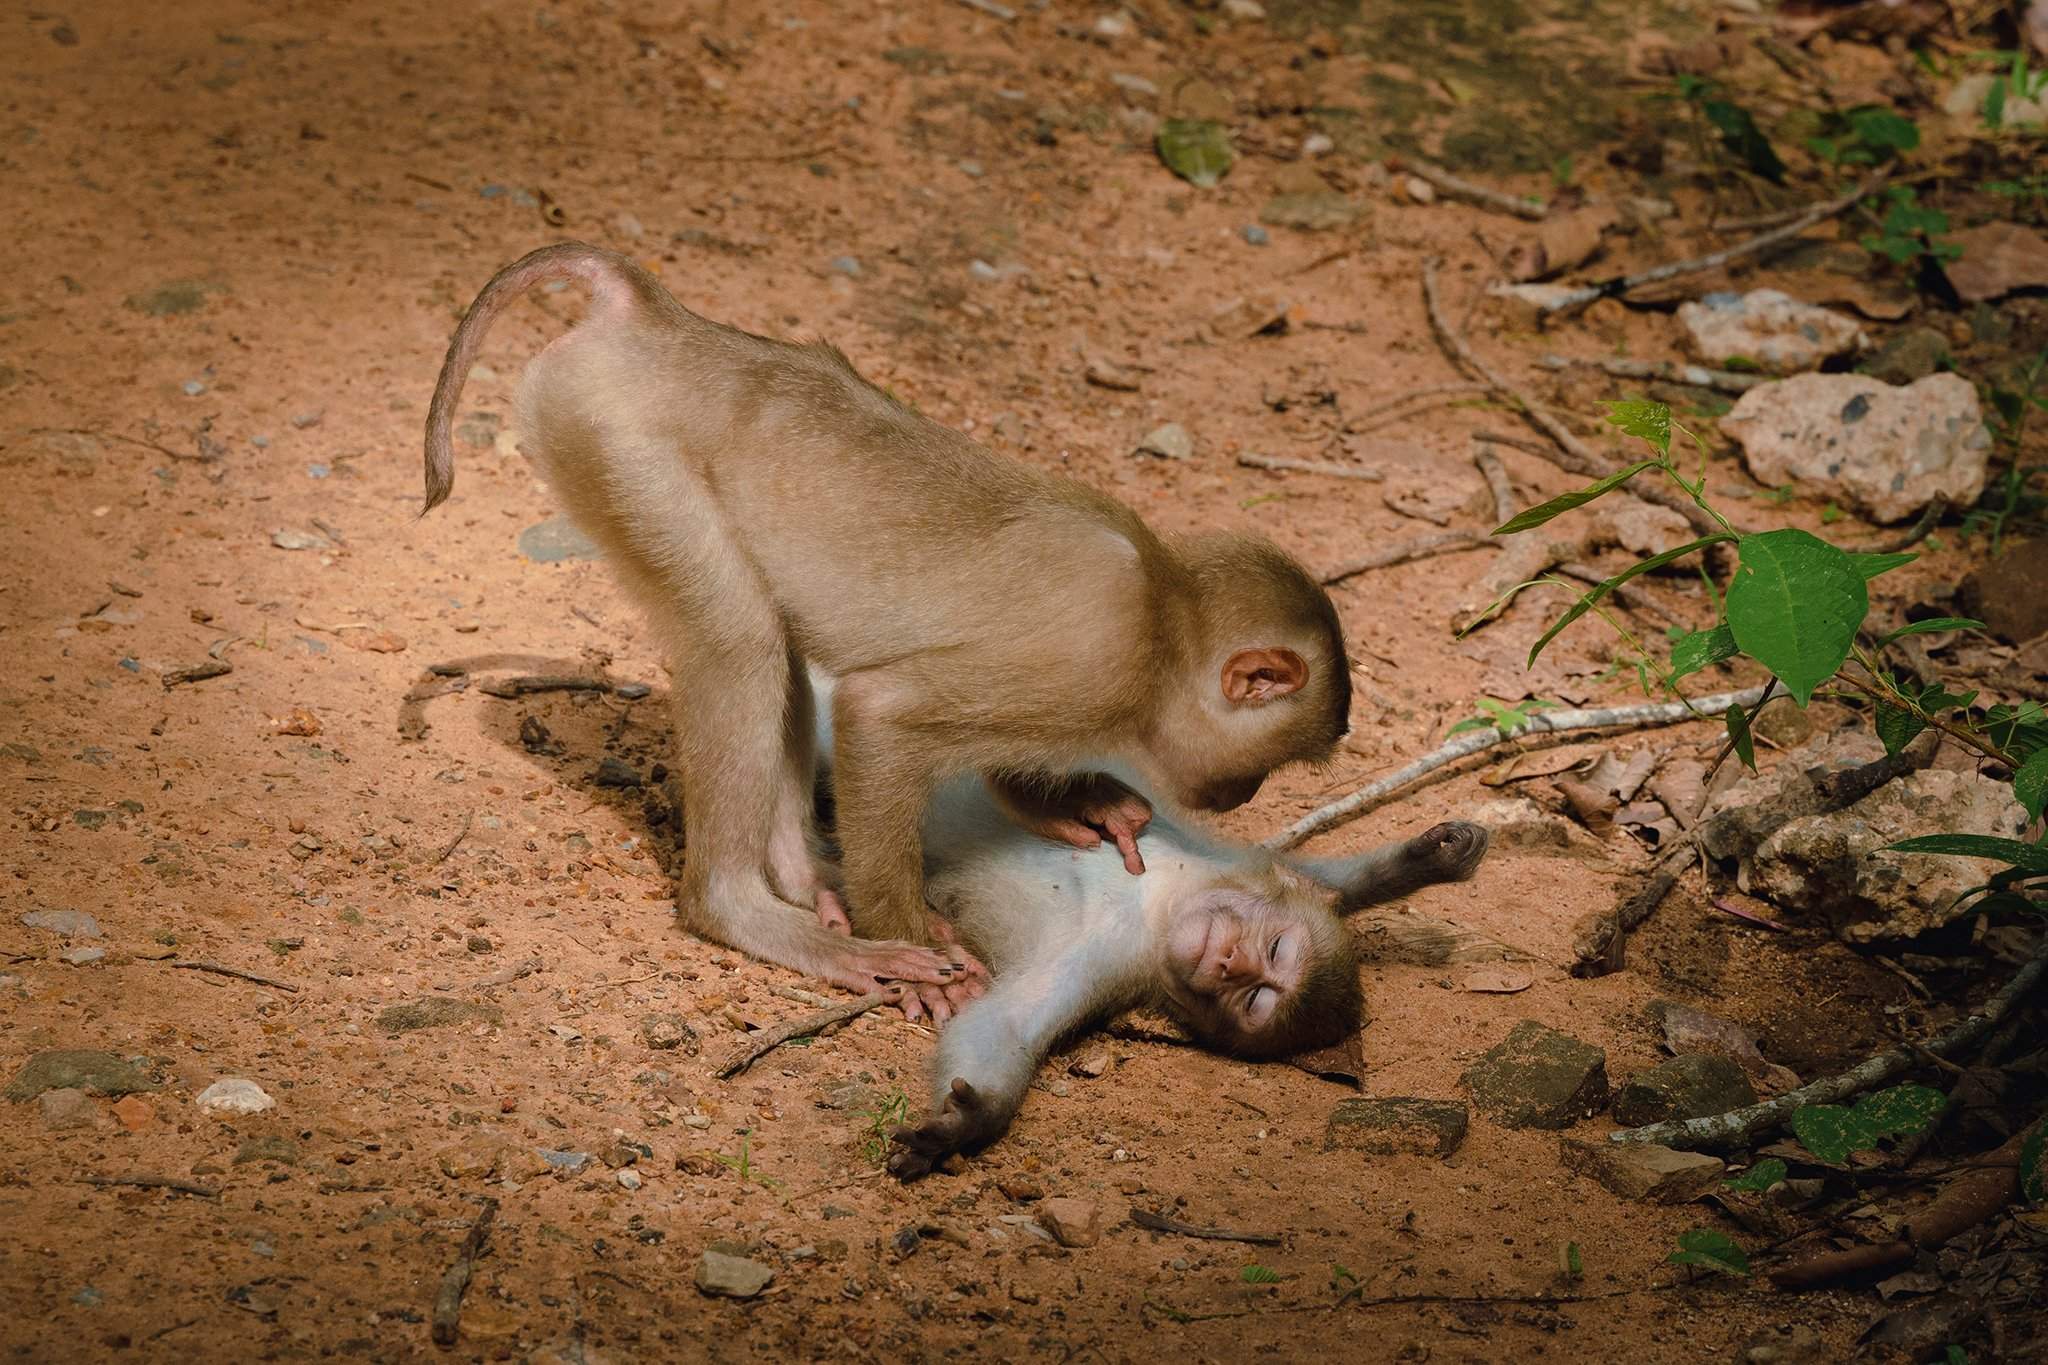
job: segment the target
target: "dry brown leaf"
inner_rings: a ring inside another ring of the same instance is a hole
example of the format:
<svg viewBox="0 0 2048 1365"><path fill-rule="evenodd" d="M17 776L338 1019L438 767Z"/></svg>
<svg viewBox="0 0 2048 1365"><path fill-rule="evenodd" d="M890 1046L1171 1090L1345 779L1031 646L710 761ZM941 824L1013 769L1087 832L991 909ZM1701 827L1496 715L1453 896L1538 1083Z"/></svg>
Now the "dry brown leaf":
<svg viewBox="0 0 2048 1365"><path fill-rule="evenodd" d="M1535 976L1531 972L1507 968L1482 968L1468 972L1461 983L1464 990L1479 993L1515 994L1527 989L1534 984Z"/></svg>

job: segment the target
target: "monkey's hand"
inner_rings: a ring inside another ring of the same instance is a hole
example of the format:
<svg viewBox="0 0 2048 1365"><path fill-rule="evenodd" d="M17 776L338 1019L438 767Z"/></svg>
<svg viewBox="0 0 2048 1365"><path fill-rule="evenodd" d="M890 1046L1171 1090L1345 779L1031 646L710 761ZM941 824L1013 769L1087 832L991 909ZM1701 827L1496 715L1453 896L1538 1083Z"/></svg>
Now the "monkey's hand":
<svg viewBox="0 0 2048 1365"><path fill-rule="evenodd" d="M1098 847L1106 836L1115 843L1129 872L1136 876L1146 870L1136 840L1151 819L1152 807L1142 796L1105 774L1097 774L1063 780L1048 788L1029 780L1005 776L988 778L990 789L1007 811L1023 827L1042 838L1086 849Z"/></svg>
<svg viewBox="0 0 2048 1365"><path fill-rule="evenodd" d="M890 1172L906 1182L927 1174L949 1156L970 1147L981 1146L999 1136L1011 1116L1001 1111L962 1077L954 1077L939 1112L914 1126L899 1126L890 1135L895 1146L888 1163Z"/></svg>

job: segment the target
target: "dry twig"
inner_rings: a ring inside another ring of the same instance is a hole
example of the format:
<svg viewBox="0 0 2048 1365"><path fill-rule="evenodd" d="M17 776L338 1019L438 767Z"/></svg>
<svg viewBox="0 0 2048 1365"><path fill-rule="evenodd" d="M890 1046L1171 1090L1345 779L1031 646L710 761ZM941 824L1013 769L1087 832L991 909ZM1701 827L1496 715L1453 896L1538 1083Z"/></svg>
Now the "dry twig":
<svg viewBox="0 0 2048 1365"><path fill-rule="evenodd" d="M468 1231L456 1260L445 1273L435 1300L432 1317L431 1337L435 1344L444 1347L453 1346L457 1340L462 1299L473 1275L476 1263L481 1257L498 1209L498 1200L486 1197Z"/></svg>
<svg viewBox="0 0 2048 1365"><path fill-rule="evenodd" d="M194 1182L172 1177L141 1175L111 1177L107 1176L88 1175L80 1177L81 1183L99 1187L127 1187L163 1190L207 1198L219 1198L220 1190Z"/></svg>
<svg viewBox="0 0 2048 1365"><path fill-rule="evenodd" d="M1442 168L1426 162L1403 158L1397 167L1425 181L1443 193L1492 210L1530 221L1542 221L1548 213L1548 205L1541 201L1517 198L1467 181Z"/></svg>
<svg viewBox="0 0 2048 1365"><path fill-rule="evenodd" d="M1472 532L1452 530L1425 534L1411 540L1385 547L1368 555L1327 571L1319 580L1325 585L1332 585L1359 574L1453 551L1486 547L1496 543L1489 537Z"/></svg>
<svg viewBox="0 0 2048 1365"><path fill-rule="evenodd" d="M1607 708L1581 708L1538 711L1513 735L1498 729L1475 730L1460 735L1393 774L1313 811L1262 843L1269 849L1286 849L1371 808L1430 773L1467 756L1524 735L1608 728L1645 728L1697 720L1714 720L1731 705L1751 705L1762 693L1761 687L1698 698L1689 702L1647 703Z"/></svg>
<svg viewBox="0 0 2048 1365"><path fill-rule="evenodd" d="M1277 1246L1284 1242L1280 1234L1268 1234L1198 1226L1167 1215L1153 1212L1134 1205L1130 1209L1130 1220L1140 1227L1155 1231L1200 1239L1247 1243L1252 1245Z"/></svg>
<svg viewBox="0 0 2048 1365"><path fill-rule="evenodd" d="M1253 453L1242 453L1236 459L1238 464L1245 467L1280 472L1295 472L1374 482L1382 481L1384 476L1380 470L1374 468L1269 456Z"/></svg>
<svg viewBox="0 0 2048 1365"><path fill-rule="evenodd" d="M1673 1120L1608 1134L1612 1142L1649 1142L1680 1149L1729 1148L1743 1145L1756 1135L1785 1121L1795 1110L1810 1105L1835 1103L1889 1082L1919 1063L1921 1048L1941 1058L1968 1048L1998 1023L2037 986L2048 969L2048 937L2044 939L2034 955L1997 994L1947 1032L1917 1047L1902 1045L1877 1054L1845 1072L1812 1083L1768 1101L1702 1119Z"/></svg>
<svg viewBox="0 0 2048 1365"><path fill-rule="evenodd" d="M1880 170L1847 194L1812 206L1784 225L1701 257L1671 263L1617 277L1567 293L1539 308L1539 316L1547 317L1578 309L1601 298L1618 296L1640 286L1686 275L1707 271L1799 236L1808 228L1855 205L1883 185L1888 175Z"/></svg>
<svg viewBox="0 0 2048 1365"><path fill-rule="evenodd" d="M1529 398L1476 356L1464 339L1453 330L1442 312L1437 280L1438 262L1433 258L1423 262L1423 292L1430 323L1445 351L1459 367L1483 380L1497 394L1518 403L1526 418L1556 442L1557 450L1544 453L1554 463L1572 473L1597 479L1614 472L1614 467L1588 447L1555 417L1533 403ZM1644 499L1679 511L1695 529L1706 535L1727 530L1703 508L1660 483L1651 483L1630 489Z"/></svg>
<svg viewBox="0 0 2048 1365"><path fill-rule="evenodd" d="M174 960L167 965L175 969L191 970L220 975L239 979L290 993L296 993L300 990L299 986L234 967L203 960Z"/></svg>
<svg viewBox="0 0 2048 1365"><path fill-rule="evenodd" d="M894 1003L900 998L901 990L889 989L868 994L852 1001L836 1005L756 1033L712 1074L719 1079L729 1079L743 1072L768 1053L792 1039L814 1035L829 1027L855 1018L881 1006Z"/></svg>

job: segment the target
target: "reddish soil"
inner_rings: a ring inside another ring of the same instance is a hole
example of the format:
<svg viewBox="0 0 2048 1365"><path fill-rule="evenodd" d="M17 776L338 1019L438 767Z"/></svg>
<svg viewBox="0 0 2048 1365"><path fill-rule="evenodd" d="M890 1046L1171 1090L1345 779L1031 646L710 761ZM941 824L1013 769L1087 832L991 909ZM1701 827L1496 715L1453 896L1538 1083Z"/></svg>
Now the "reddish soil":
<svg viewBox="0 0 2048 1365"><path fill-rule="evenodd" d="M1489 354L1533 384L1538 344L1475 303L1514 221L1460 206L1397 203L1368 166L1376 132L1349 125L1326 169L1370 211L1352 227L1244 238L1324 102L1367 81L1373 56L1280 22L1195 29L1163 4L1163 36L1088 37L1097 11L1063 2L1007 26L954 2L653 6L193 2L7 15L0 156L17 263L0 289L1 525L0 785L7 805L3 1069L62 1046L142 1057L164 1085L84 1130L49 1131L34 1104L0 1105L0 1339L16 1358L425 1358L433 1296L483 1196L501 1205L462 1315L463 1359L1283 1357L1709 1359L1794 1321L1845 1350L1866 1304L1728 1281L1678 1285L1663 1257L1704 1210L1630 1205L1559 1165L1556 1135L1475 1124L1449 1160L1323 1151L1323 1122L1345 1089L1300 1072L1113 1036L1114 1071L1094 1081L1050 1068L1011 1136L956 1174L901 1188L877 1169L866 1111L900 1088L921 1100L930 1033L882 1014L717 1082L739 1030L803 1014L796 976L689 938L673 924L665 800L592 784L605 756L647 769L665 757L662 662L600 563L522 558L515 537L555 513L493 417L469 417L453 504L417 521L424 405L454 318L496 267L561 235L629 251L705 314L764 332L829 336L872 378L940 420L1125 498L1161 528L1255 527L1319 566L1434 527L1389 510L1388 493L1441 490L1453 525L1482 529L1487 504L1468 434L1513 425L1506 410L1441 409L1333 447L1341 417L1454 377L1422 318L1418 262L1443 253L1453 310ZM1471 994L1445 968L1373 967L1367 1093L1459 1098L1461 1069L1526 1016L1605 1047L1615 1081L1658 1058L1645 1003L1668 994L1750 1023L1774 1058L1812 1076L1875 1043L1903 988L1811 933L1792 946L1675 895L1612 977L1566 978L1571 924L1638 876L1642 858L1621 834L1604 853L1500 848L1472 884L1422 893L1415 905L1539 954L1538 982L1520 995ZM1488 550L1393 567L1336 590L1362 676L1354 737L1329 771L1285 775L1228 826L1252 838L1436 745L1479 695L1627 699L1599 630L1574 630L1532 676L1519 663L1543 616L1534 603L1460 643L1445 622L1491 558ZM1247 157L1217 190L1195 191L1158 165L1148 124L1198 70L1239 105ZM573 293L521 304L493 336L464 413L504 414L521 364L574 317ZM476 673L595 673L653 685L648 699L415 691L445 661ZM1410 833L1498 794L1466 772L1322 838L1331 852ZM1001 1181L1099 1202L1101 1243L1069 1251L1028 1236ZM1569 325L1540 348L1669 355L1669 319L1609 309ZM777 1274L754 1302L704 1298L691 1277L709 1243L738 1243ZM1285 1236L1273 1249L1168 1237L1128 1223L1134 1205ZM51 908L96 915L106 956L81 966L20 915ZM1227 300L1268 293L1289 305L1283 334L1221 337L1206 322ZM1384 485L1243 469L1239 451L1379 465ZM577 1176L543 1174L535 1147L607 1154L621 1138L646 1145L630 1192L601 1158ZM379 1011L424 998L488 1007L467 1021L388 1037ZM223 1120L193 1098L221 1076L256 1080L277 1107ZM1186 464L1128 453L1168 419L1196 437ZM651 1050L640 1021L669 1011L694 1028L703 1049ZM1541 458L1505 452L1525 499L1571 483ZM1085 383L1087 357L1145 367L1137 393ZM1620 741L1711 754L1716 735L1699 727ZM141 1175L193 1181L218 1198L83 1182ZM1705 619L1695 586L1657 588L1670 612ZM166 673L213 658L233 672L172 687ZM294 989L171 966L192 959L241 968ZM1753 517L1814 523L1818 508L1749 503ZM1584 380L1556 401L1580 414L1609 389ZM1337 1302L1332 1266L1357 1275L1366 1302ZM1583 1248L1584 1282L1559 1278L1564 1242ZM556 752L521 743L529 717L548 727ZM937 1227L906 1257L899 1231Z"/></svg>

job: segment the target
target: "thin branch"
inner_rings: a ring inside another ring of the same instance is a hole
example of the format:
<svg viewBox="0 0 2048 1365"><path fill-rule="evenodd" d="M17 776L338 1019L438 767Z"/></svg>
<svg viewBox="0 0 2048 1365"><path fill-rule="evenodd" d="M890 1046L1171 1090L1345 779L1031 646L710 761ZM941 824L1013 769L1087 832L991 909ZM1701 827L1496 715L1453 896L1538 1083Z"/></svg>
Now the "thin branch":
<svg viewBox="0 0 2048 1365"><path fill-rule="evenodd" d="M1743 393L1767 381L1767 376L1713 369L1697 365L1613 358L1570 357L1547 353L1536 361L1542 368L1560 372L1576 367L1595 368L1616 377L1676 382L1733 393Z"/></svg>
<svg viewBox="0 0 2048 1365"><path fill-rule="evenodd" d="M870 993L852 1001L830 1007L754 1034L747 1043L713 1072L717 1079L729 1079L743 1072L768 1053L792 1039L814 1035L832 1026L857 1017L881 1006L895 1003L902 996L899 988Z"/></svg>
<svg viewBox="0 0 2048 1365"><path fill-rule="evenodd" d="M455 1345L458 1335L462 1299L473 1275L476 1263L481 1258L498 1209L498 1200L486 1196L479 1212L472 1222L456 1260L445 1273L435 1300L432 1316L431 1337L435 1344L444 1347Z"/></svg>
<svg viewBox="0 0 2048 1365"><path fill-rule="evenodd" d="M1912 526L1895 536L1858 549L1858 553L1890 554L1903 552L1918 544L1931 533L1949 506L1945 495L1936 494Z"/></svg>
<svg viewBox="0 0 2048 1365"><path fill-rule="evenodd" d="M1004 22L1014 21L1017 17L1017 11L994 0L957 0L962 4L981 13Z"/></svg>
<svg viewBox="0 0 2048 1365"><path fill-rule="evenodd" d="M438 853L428 866L437 867L446 862L456 851L469 834L474 818L474 810L465 812L462 824L456 834Z"/></svg>
<svg viewBox="0 0 2048 1365"><path fill-rule="evenodd" d="M1371 554L1328 571L1320 580L1325 585L1332 585L1359 574L1453 551L1487 547L1495 543L1491 538L1471 532L1454 530L1424 534L1411 540L1383 548Z"/></svg>
<svg viewBox="0 0 2048 1365"><path fill-rule="evenodd" d="M1473 458L1475 465L1485 480L1494 500L1495 526L1503 525L1513 518L1517 510L1516 500L1512 485L1504 466L1496 455L1486 449L1475 449Z"/></svg>
<svg viewBox="0 0 2048 1365"><path fill-rule="evenodd" d="M1668 1121L1608 1134L1614 1142L1649 1142L1680 1149L1729 1148L1744 1145L1757 1134L1784 1122L1795 1110L1810 1105L1836 1103L1890 1081L1920 1063L1920 1047L1940 1057L1965 1050L2006 1017L2039 983L2048 969L2048 938L2044 938L2033 957L1990 1000L1947 1032L1919 1046L1899 1046L1877 1054L1845 1072L1812 1083L1765 1102L1706 1118Z"/></svg>
<svg viewBox="0 0 2048 1365"><path fill-rule="evenodd" d="M1614 468L1561 423L1476 356L1464 339L1452 329L1441 308L1437 278L1438 262L1432 257L1423 265L1423 292L1430 323L1444 349L1461 368L1481 379L1497 394L1514 400L1522 409L1525 417L1555 441L1559 450L1546 454L1552 462L1572 473L1597 479L1614 472ZM1679 511L1695 529L1706 535L1728 530L1695 502L1678 494L1659 482L1630 487L1637 496Z"/></svg>
<svg viewBox="0 0 2048 1365"><path fill-rule="evenodd" d="M1130 1220L1139 1226L1150 1230L1193 1238L1244 1243L1265 1246L1277 1246L1284 1243L1282 1235L1250 1232L1220 1228L1204 1227L1133 1205L1130 1210Z"/></svg>
<svg viewBox="0 0 2048 1365"><path fill-rule="evenodd" d="M1254 453L1242 453L1236 459L1240 466L1278 472L1295 472L1374 482L1384 481L1383 473L1375 468L1261 455Z"/></svg>
<svg viewBox="0 0 2048 1365"><path fill-rule="evenodd" d="M203 960L177 960L167 963L173 969L192 970L235 978L290 993L296 993L300 990L299 986L226 965Z"/></svg>
<svg viewBox="0 0 2048 1365"><path fill-rule="evenodd" d="M62 434L86 436L123 443L154 452L175 460L209 463L220 457L214 456L182 453L153 441L95 428L61 428L40 427L30 429L30 434Z"/></svg>
<svg viewBox="0 0 2048 1365"><path fill-rule="evenodd" d="M1548 205L1542 201L1518 198L1475 184L1431 163L1402 158L1398 168L1418 177L1445 194L1505 214L1530 221L1542 221L1548 214Z"/></svg>
<svg viewBox="0 0 2048 1365"><path fill-rule="evenodd" d="M1882 170L1845 195L1814 205L1784 225L1701 257L1671 263L1617 277L1573 291L1539 307L1539 316L1547 317L1569 310L1575 310L1600 299L1621 295L1640 286L1686 275L1705 272L1799 236L1807 229L1854 206L1884 184L1888 174Z"/></svg>
<svg viewBox="0 0 2048 1365"><path fill-rule="evenodd" d="M1612 728L1647 728L1696 720L1713 720L1730 705L1751 705L1761 693L1760 687L1677 702L1638 704L1605 708L1580 708L1537 711L1514 734L1495 728L1471 731L1458 736L1395 773L1308 814L1262 843L1269 849L1287 849L1372 807L1432 772L1465 757L1526 734Z"/></svg>
<svg viewBox="0 0 2048 1365"><path fill-rule="evenodd" d="M1353 414L1347 423L1347 430L1356 433L1355 423L1391 412L1416 401L1447 398L1487 392L1488 385L1467 380L1412 389L1395 398Z"/></svg>
<svg viewBox="0 0 2048 1365"><path fill-rule="evenodd" d="M79 1178L82 1183L99 1187L127 1187L163 1190L207 1198L219 1198L220 1191L211 1187L178 1178L149 1175L115 1176L86 1175Z"/></svg>
<svg viewBox="0 0 2048 1365"><path fill-rule="evenodd" d="M615 685L608 680L570 675L524 675L487 681L477 685L484 694L503 699L512 699L535 694L559 691L593 691L602 693L612 691Z"/></svg>

